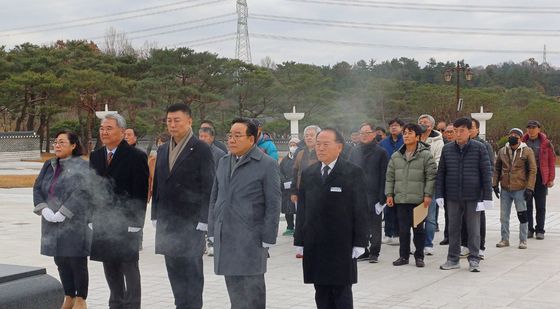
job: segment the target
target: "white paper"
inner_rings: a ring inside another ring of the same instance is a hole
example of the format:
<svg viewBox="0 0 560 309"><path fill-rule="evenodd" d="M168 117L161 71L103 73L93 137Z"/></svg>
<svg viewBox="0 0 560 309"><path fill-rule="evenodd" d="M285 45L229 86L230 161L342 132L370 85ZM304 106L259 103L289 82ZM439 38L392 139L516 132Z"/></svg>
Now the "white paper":
<svg viewBox="0 0 560 309"><path fill-rule="evenodd" d="M445 207L444 206L444 199L442 198L437 198L436 200L436 204L441 208Z"/></svg>
<svg viewBox="0 0 560 309"><path fill-rule="evenodd" d="M290 181L288 182L284 182L284 189L290 189L291 187L292 182Z"/></svg>
<svg viewBox="0 0 560 309"><path fill-rule="evenodd" d="M331 187L330 191L333 192L342 192L342 188L338 187Z"/></svg>
<svg viewBox="0 0 560 309"><path fill-rule="evenodd" d="M386 204L381 205L380 203L376 203L375 206L375 211L377 215L381 214L381 213L386 206Z"/></svg>
<svg viewBox="0 0 560 309"><path fill-rule="evenodd" d="M483 211L485 210L485 206L483 202L478 202L477 205L476 211L478 212Z"/></svg>

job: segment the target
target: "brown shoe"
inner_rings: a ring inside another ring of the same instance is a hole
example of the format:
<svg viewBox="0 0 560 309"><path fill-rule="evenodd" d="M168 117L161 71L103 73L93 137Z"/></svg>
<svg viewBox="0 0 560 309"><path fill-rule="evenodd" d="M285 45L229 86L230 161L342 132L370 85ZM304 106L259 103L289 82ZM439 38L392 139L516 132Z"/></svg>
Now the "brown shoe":
<svg viewBox="0 0 560 309"><path fill-rule="evenodd" d="M501 248L505 247L509 247L510 245L508 240L501 240L500 242L496 244L496 247Z"/></svg>
<svg viewBox="0 0 560 309"><path fill-rule="evenodd" d="M75 299L70 296L65 296L64 299L64 301L61 307L61 309L71 309L73 308L75 303Z"/></svg>
<svg viewBox="0 0 560 309"><path fill-rule="evenodd" d="M75 301L75 303L72 309L87 309L87 305L85 300L83 298L79 297L77 297Z"/></svg>

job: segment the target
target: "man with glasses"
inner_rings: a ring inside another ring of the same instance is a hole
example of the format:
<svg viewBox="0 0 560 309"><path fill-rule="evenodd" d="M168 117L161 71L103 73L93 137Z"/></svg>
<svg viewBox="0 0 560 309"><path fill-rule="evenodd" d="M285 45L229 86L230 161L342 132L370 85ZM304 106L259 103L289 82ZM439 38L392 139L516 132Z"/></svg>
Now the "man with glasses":
<svg viewBox="0 0 560 309"><path fill-rule="evenodd" d="M548 193L548 188L554 187L555 171L555 164L556 158L553 146L545 134L541 132L541 126L540 121L532 120L527 123L527 133L522 137L522 141L526 143L533 151L536 159L537 171L535 186L533 196L527 198L528 228L528 238L535 238L543 241L545 232L544 228L546 212L546 197ZM533 223L533 205L535 205L536 215L536 227Z"/></svg>
<svg viewBox="0 0 560 309"><path fill-rule="evenodd" d="M268 248L276 243L281 205L280 171L276 160L265 154L257 147L258 129L254 122L245 118L233 119L230 131L227 135L230 153L220 159L212 189L208 222L208 237L214 242L214 270L215 274L224 276L232 308L247 308L264 309L266 305L266 292L264 274L267 268Z"/></svg>
<svg viewBox="0 0 560 309"><path fill-rule="evenodd" d="M387 154L375 141L376 136L373 127L370 123L363 123L360 128L360 138L361 144L353 150L350 156L349 161L362 168L365 174L367 203L368 207L368 225L370 246L362 256L358 257L358 261L364 261L368 260L371 263L378 263L381 245L382 228L381 225L382 219L381 212L375 210L385 203L385 181L387 165L389 160Z"/></svg>

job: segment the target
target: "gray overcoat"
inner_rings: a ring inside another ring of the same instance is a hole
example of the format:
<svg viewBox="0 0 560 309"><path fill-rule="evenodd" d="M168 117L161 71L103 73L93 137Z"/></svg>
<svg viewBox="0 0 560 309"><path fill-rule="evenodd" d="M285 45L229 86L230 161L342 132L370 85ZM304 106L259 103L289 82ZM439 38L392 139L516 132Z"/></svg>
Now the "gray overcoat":
<svg viewBox="0 0 560 309"><path fill-rule="evenodd" d="M208 237L214 237L214 270L217 275L235 276L264 274L266 270L266 262L269 250L263 247L263 243L272 244L276 243L281 204L280 175L278 165L276 161L263 153L256 147L254 147L232 168L232 153L228 154L220 159L213 186L210 200L208 226Z"/></svg>

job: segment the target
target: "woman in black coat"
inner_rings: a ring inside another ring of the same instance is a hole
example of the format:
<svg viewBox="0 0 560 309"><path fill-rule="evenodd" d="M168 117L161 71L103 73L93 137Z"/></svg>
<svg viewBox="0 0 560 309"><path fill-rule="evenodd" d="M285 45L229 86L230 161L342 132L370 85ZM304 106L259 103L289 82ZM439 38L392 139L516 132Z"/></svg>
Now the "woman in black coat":
<svg viewBox="0 0 560 309"><path fill-rule="evenodd" d="M88 178L89 168L87 163L81 157L83 149L78 137L75 133L68 131L62 131L56 134L54 146L56 158L46 161L34 185L33 194L35 208L34 213L42 216L41 255L53 256L59 272L65 295L62 309L79 308L86 308L85 300L88 292L88 278L87 257L90 253L91 239L91 230L87 227L90 220L89 196L87 192L87 186L85 182Z"/></svg>
<svg viewBox="0 0 560 309"><path fill-rule="evenodd" d="M282 206L281 211L285 216L287 224L287 228L283 235L286 236L292 236L294 233L294 217L296 210L295 204L291 201L290 197L292 192L291 189L292 181L294 173L294 154L298 147L297 146L299 142L299 138L292 138L289 142L289 152L281 161L279 167L281 175Z"/></svg>

